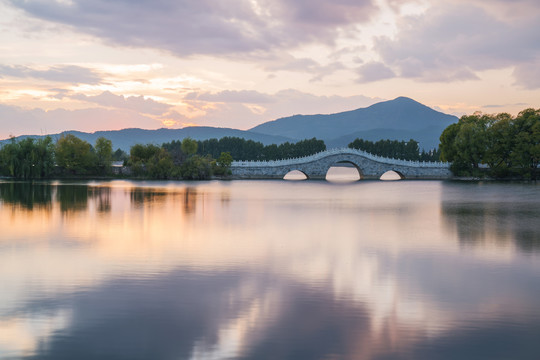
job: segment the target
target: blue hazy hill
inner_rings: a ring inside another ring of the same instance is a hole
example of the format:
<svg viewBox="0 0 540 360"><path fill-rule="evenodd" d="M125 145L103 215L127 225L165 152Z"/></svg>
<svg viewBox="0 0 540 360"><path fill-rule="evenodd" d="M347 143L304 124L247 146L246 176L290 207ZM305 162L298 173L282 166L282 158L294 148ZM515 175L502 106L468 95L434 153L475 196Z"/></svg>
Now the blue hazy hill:
<svg viewBox="0 0 540 360"><path fill-rule="evenodd" d="M101 136L112 140L114 149L120 148L127 152L135 143L145 144L152 143L157 145L174 140L181 140L188 137L198 140L227 137L237 137L269 144L280 144L287 141L294 142L305 139L317 138L324 140L328 148L346 146L356 138L374 141L385 139L405 140L414 139L420 143L420 148L429 149L438 147L440 134L448 125L458 121L457 117L439 112L406 97L399 97L393 100L378 103L365 108L328 115L296 115L266 122L247 131L228 128L207 127L203 126L178 129L166 129L148 130L133 128L120 130L102 131L91 133L76 131L68 131L51 135L55 140L63 134L70 133L92 144ZM20 139L28 137L39 138L43 136L26 135L15 138ZM1 144L10 140L2 140Z"/></svg>
<svg viewBox="0 0 540 360"><path fill-rule="evenodd" d="M374 141L382 139L408 140L413 139L419 141L421 148L430 149L438 146L440 133L449 125L457 122L458 118L432 109L414 100L404 97L399 97L393 100L377 103L368 107L340 113L324 115L296 115L267 122L250 129L250 131L277 136L282 136L299 140L314 137L324 140L328 147L345 146L357 137Z"/></svg>
<svg viewBox="0 0 540 360"><path fill-rule="evenodd" d="M207 127L199 126L201 127L188 127L180 129L168 129L164 128L155 130L148 130L135 128L131 128L119 130L101 131L90 133L78 131L65 131L61 133L49 135L55 140L64 134L72 134L83 140L88 142L93 145L98 137L104 137L112 141L114 149L120 148L128 153L132 145L139 144L154 144L158 145L175 140L181 140L187 137L197 140L204 140L213 138L232 137L237 137L260 142L266 145L273 144L280 144L289 141L295 141L294 139L290 139L279 136L260 134L248 131L227 128ZM38 139L46 135L25 135L14 138L18 140L29 137ZM1 143L11 140L2 140Z"/></svg>

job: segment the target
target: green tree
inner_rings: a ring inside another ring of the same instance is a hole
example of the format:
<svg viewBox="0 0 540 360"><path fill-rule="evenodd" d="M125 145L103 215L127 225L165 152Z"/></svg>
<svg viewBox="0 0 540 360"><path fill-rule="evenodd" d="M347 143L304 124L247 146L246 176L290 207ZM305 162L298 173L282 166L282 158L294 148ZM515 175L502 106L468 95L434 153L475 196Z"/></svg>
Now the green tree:
<svg viewBox="0 0 540 360"><path fill-rule="evenodd" d="M536 178L540 161L540 109L526 109L518 114L514 122L515 139L514 148L510 156L512 162L517 168L520 174L528 178Z"/></svg>
<svg viewBox="0 0 540 360"><path fill-rule="evenodd" d="M219 166L227 168L231 166L233 159L230 153L228 152L222 152L218 158L217 161L217 163Z"/></svg>
<svg viewBox="0 0 540 360"><path fill-rule="evenodd" d="M230 174L230 167L232 163L233 159L230 153L228 152L222 152L219 157L214 161L210 163L214 166L212 166L212 170L215 175L225 175Z"/></svg>
<svg viewBox="0 0 540 360"><path fill-rule="evenodd" d="M146 164L148 174L150 178L157 179L170 179L176 177L178 177L178 173L175 171L175 167L172 159L169 153L164 148L160 148L155 154Z"/></svg>
<svg viewBox="0 0 540 360"><path fill-rule="evenodd" d="M38 139L36 142L35 151L37 160L35 163L35 170L34 175L38 178L48 178L53 174L55 165L55 147L52 139L50 136L46 136L46 137Z"/></svg>
<svg viewBox="0 0 540 360"><path fill-rule="evenodd" d="M403 144L403 159L410 160L414 161L419 160L420 156L419 144L416 140L411 139L410 140Z"/></svg>
<svg viewBox="0 0 540 360"><path fill-rule="evenodd" d="M128 167L129 165L134 176L148 176L148 168L151 164L151 161L157 159L160 152L161 152L161 148L155 145L151 144L144 145L140 144L135 144L130 149L130 156L128 162Z"/></svg>
<svg viewBox="0 0 540 360"><path fill-rule="evenodd" d="M511 175L513 166L512 167L511 155L513 151L515 139L513 120L511 114L503 113L491 117L489 125L486 134L486 141L487 145L484 158L484 162L490 167L492 175L499 177L505 177Z"/></svg>
<svg viewBox="0 0 540 360"><path fill-rule="evenodd" d="M458 156L462 158L469 168L473 169L477 169L479 165L483 162L487 146L487 125L490 117L476 115L465 116L460 119L460 129L455 140L458 151Z"/></svg>
<svg viewBox="0 0 540 360"><path fill-rule="evenodd" d="M457 124L453 124L446 128L441 135L440 139L441 159L452 162L451 170L457 175L482 175L486 170L480 171L478 167L482 163L488 165L490 176L501 177L518 176L526 178L536 178L538 174L538 168L540 161L540 110L526 109L518 114L515 118L508 114L504 113L493 115L484 115L476 113L469 116L463 116Z"/></svg>
<svg viewBox="0 0 540 360"><path fill-rule="evenodd" d="M173 163L177 166L182 164L185 160L187 156L183 153L182 148L182 141L176 140L174 140L169 143L166 143L162 144L162 148L164 148L171 156ZM200 147L200 142L198 142L198 150Z"/></svg>
<svg viewBox="0 0 540 360"><path fill-rule="evenodd" d="M184 162L181 167L181 174L183 179L192 180L201 180L208 179L212 175L211 162L212 157L203 157L199 155L193 155Z"/></svg>
<svg viewBox="0 0 540 360"><path fill-rule="evenodd" d="M15 176L15 170L18 165L18 148L15 139L12 137L10 142L4 145L0 149L0 170L3 175L10 176Z"/></svg>
<svg viewBox="0 0 540 360"><path fill-rule="evenodd" d="M88 174L94 172L96 165L96 157L92 150L92 146L87 142L78 138L70 133L66 135L62 135L56 144L56 149L55 149L57 165L65 172L71 174Z"/></svg>
<svg viewBox="0 0 540 360"><path fill-rule="evenodd" d="M179 165L175 164L171 155L165 147L160 147L151 144L145 145L137 144L131 147L128 163L132 171L133 175L143 177L154 179L170 179L181 178L181 171Z"/></svg>
<svg viewBox="0 0 540 360"><path fill-rule="evenodd" d="M103 137L99 137L96 141L94 149L95 149L96 160L96 164L98 173L103 174L109 173L111 168L113 156L112 147L112 141Z"/></svg>
<svg viewBox="0 0 540 360"><path fill-rule="evenodd" d="M184 138L181 144L181 148L182 152L188 156L188 157L197 153L197 149L198 145L197 141L192 139L188 137L189 138Z"/></svg>
<svg viewBox="0 0 540 360"><path fill-rule="evenodd" d="M442 133L440 137L440 143L439 148L441 152L441 160L447 162L452 162L456 160L458 151L455 145L455 141L460 128L460 126L457 122L448 126Z"/></svg>
<svg viewBox="0 0 540 360"><path fill-rule="evenodd" d="M124 151L121 149L119 148L113 152L112 156L112 160L114 161L118 161L125 162L129 159L129 155Z"/></svg>
<svg viewBox="0 0 540 360"><path fill-rule="evenodd" d="M6 175L22 179L37 179L51 176L54 169L54 148L50 136L36 140L32 138L26 138L16 142L12 137L11 142L3 146L0 152L0 172Z"/></svg>
<svg viewBox="0 0 540 360"><path fill-rule="evenodd" d="M451 169L456 175L479 175L479 166L485 159L488 142L488 136L487 129L491 119L489 116L478 114L467 116L462 116L457 123L451 125L446 128L441 135L440 140L441 160L452 162Z"/></svg>
<svg viewBox="0 0 540 360"><path fill-rule="evenodd" d="M279 145L271 144L266 146L259 142L236 137L224 137L218 140L216 139L210 139L198 142L197 154L204 156L209 154L214 158L218 158L222 152L229 152L234 159L241 160L274 160L306 156L326 150L326 146L322 140L312 139L303 140L293 144L288 142ZM174 142L163 145L169 150Z"/></svg>
<svg viewBox="0 0 540 360"><path fill-rule="evenodd" d="M411 138L409 141L402 141L386 139L375 142L357 138L347 146L347 147L365 151L372 154L384 157L416 161L420 159L419 143ZM424 151L425 160L438 160L438 156L436 159L434 156L428 157Z"/></svg>

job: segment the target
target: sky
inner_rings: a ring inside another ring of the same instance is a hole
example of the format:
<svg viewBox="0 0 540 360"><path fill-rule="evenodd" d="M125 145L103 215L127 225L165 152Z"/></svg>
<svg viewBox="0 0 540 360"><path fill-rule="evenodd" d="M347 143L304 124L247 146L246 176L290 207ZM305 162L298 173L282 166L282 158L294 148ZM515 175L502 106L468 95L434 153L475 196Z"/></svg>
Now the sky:
<svg viewBox="0 0 540 360"><path fill-rule="evenodd" d="M332 113L356 109L404 95L440 111L459 116L476 112L516 114L527 107L540 108L540 8L536 0L111 0L0 0L0 139L26 134L48 134L69 130L92 131L131 128L155 129L164 127L209 126L248 129L266 121L296 114Z"/></svg>

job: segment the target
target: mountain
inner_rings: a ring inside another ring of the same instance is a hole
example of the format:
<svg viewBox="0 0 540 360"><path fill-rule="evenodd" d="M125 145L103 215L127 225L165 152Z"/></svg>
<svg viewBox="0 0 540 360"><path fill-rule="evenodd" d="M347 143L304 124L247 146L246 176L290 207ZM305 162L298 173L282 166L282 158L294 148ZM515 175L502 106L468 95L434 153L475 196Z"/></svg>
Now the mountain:
<svg viewBox="0 0 540 360"><path fill-rule="evenodd" d="M328 147L334 147L345 146L357 137L374 141L382 139L408 140L412 138L420 143L420 148L429 149L437 147L439 143L439 136L448 125L457 122L457 117L436 111L409 98L399 97L393 100L378 103L365 108L333 114L323 115L296 115L267 122L250 129L249 131L276 136L282 136L298 140L315 137L324 140Z"/></svg>
<svg viewBox="0 0 540 360"><path fill-rule="evenodd" d="M181 140L187 137L197 140L204 140L212 138L233 137L238 137L250 140L261 142L266 145L273 144L280 144L288 141L293 142L296 140L278 136L255 133L253 132L227 128L205 127L188 127L180 129L167 129L147 130L134 128L110 131L98 131L93 133L89 133L77 131L66 131L61 133L49 135L54 139L58 139L61 135L68 134L72 134L83 140L87 141L93 145L98 137L104 137L112 141L114 149L120 148L128 153L131 146L138 144L146 144L150 143L158 145L175 140ZM17 140L28 138L41 138L46 136L30 135L25 135L14 138ZM2 140L0 143L4 143L11 140Z"/></svg>
<svg viewBox="0 0 540 360"><path fill-rule="evenodd" d="M280 144L287 141L294 142L305 139L317 138L324 140L328 148L341 147L346 146L356 138L374 141L385 139L406 140L413 139L419 142L421 149L430 149L438 147L440 134L449 125L458 121L457 117L438 112L409 98L399 97L393 100L378 103L365 108L328 115L296 115L267 122L246 131L227 128L205 127L189 127L181 129L169 129L147 130L133 128L113 131L99 131L92 133L69 131L51 135L55 140L63 134L70 133L92 144L101 136L112 140L114 149L120 148L127 152L132 145L152 143L157 145L174 140L181 140L188 137L198 140L227 137L237 137L269 144ZM43 136L21 136L16 139L29 137L38 138ZM8 140L2 140L0 144Z"/></svg>

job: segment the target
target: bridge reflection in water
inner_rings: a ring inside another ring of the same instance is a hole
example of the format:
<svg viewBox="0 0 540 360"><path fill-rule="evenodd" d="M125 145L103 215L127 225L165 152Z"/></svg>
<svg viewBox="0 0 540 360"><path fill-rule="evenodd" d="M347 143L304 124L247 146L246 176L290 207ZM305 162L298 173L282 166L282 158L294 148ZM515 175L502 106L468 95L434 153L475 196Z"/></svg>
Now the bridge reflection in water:
<svg viewBox="0 0 540 360"><path fill-rule="evenodd" d="M234 178L243 179L282 179L291 172L295 171L304 174L307 179L327 179L327 175L330 169L336 166L352 167L356 169L360 179L380 179L385 173L392 171L402 179L447 179L453 177L449 168L450 164L441 162L426 162L410 161L380 157L360 150L345 148L324 151L307 157L274 161L236 161L232 163L231 170Z"/></svg>

